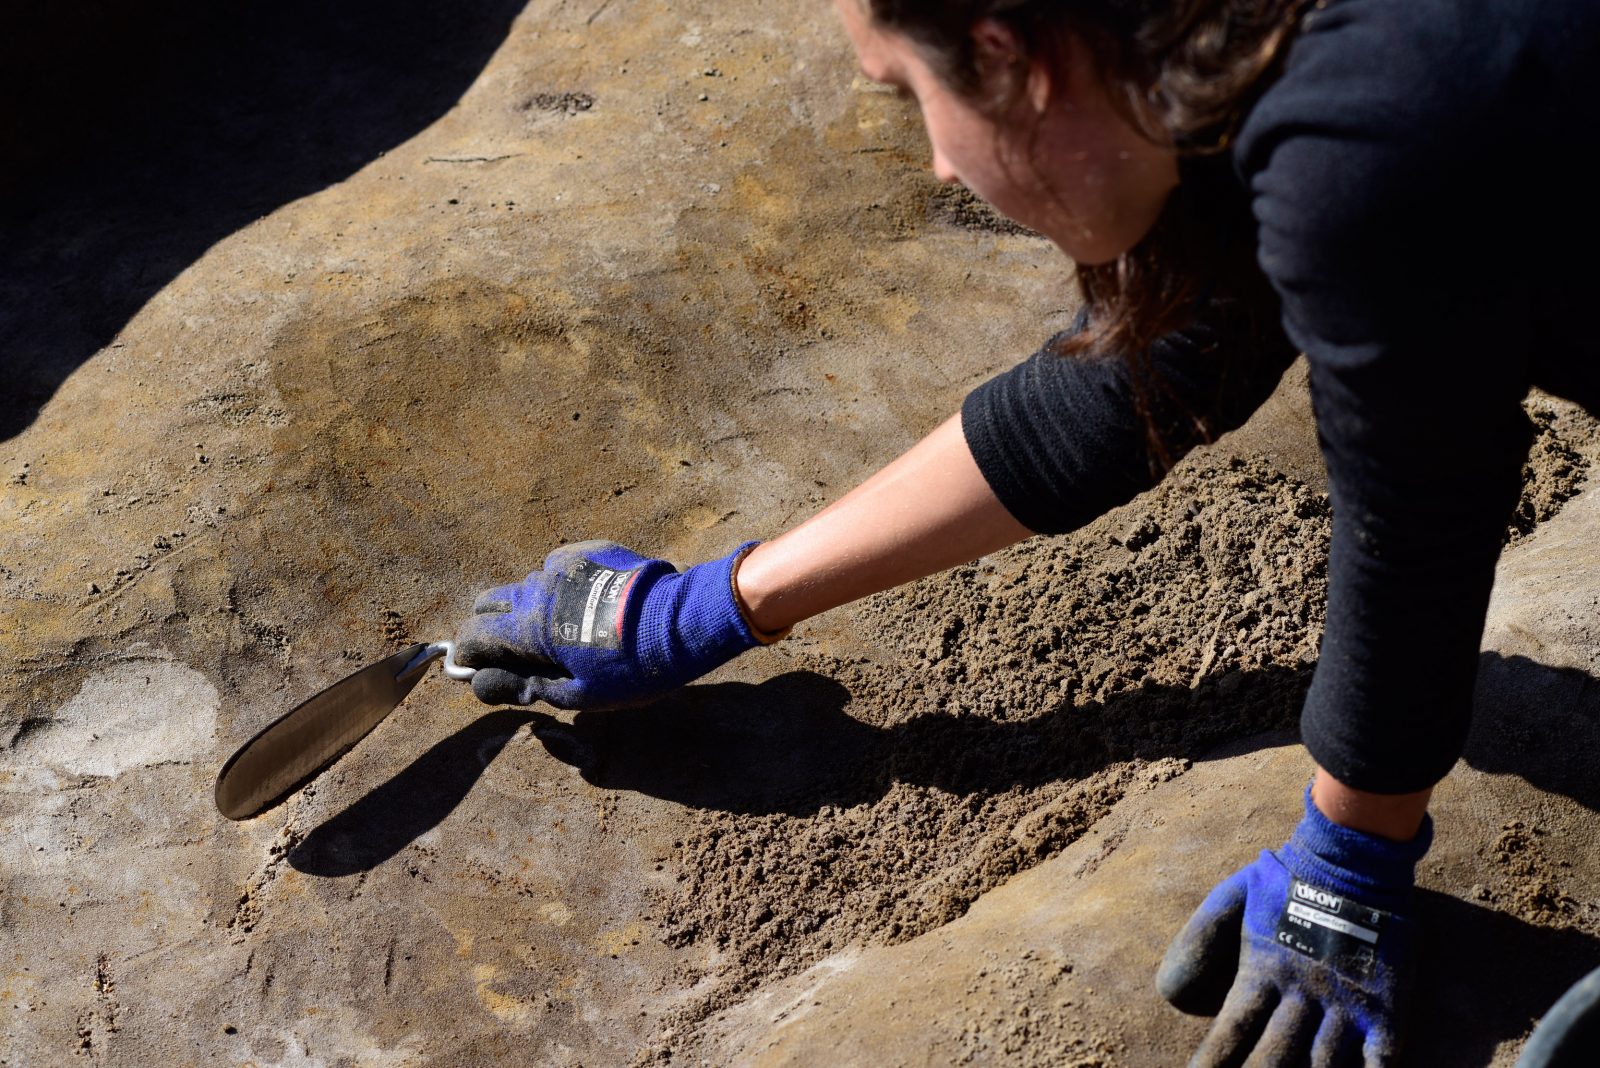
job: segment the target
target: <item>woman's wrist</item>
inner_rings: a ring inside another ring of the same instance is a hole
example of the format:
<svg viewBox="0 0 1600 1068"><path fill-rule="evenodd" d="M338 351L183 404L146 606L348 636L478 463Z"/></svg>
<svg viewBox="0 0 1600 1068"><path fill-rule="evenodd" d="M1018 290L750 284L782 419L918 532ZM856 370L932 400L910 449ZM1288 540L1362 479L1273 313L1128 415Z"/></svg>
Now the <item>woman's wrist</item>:
<svg viewBox="0 0 1600 1068"><path fill-rule="evenodd" d="M1403 794L1380 794L1359 790L1342 783L1322 768L1318 767L1311 787L1312 799L1318 810L1333 824L1400 842L1409 841L1415 837L1421 827L1433 789Z"/></svg>
<svg viewBox="0 0 1600 1068"><path fill-rule="evenodd" d="M749 568L751 558L761 552L766 543L760 543L742 553L734 563L730 576L734 601L745 623L757 640L763 644L773 644L787 636L796 620L779 619L774 609L775 599L770 596L769 574L758 561L755 568Z"/></svg>

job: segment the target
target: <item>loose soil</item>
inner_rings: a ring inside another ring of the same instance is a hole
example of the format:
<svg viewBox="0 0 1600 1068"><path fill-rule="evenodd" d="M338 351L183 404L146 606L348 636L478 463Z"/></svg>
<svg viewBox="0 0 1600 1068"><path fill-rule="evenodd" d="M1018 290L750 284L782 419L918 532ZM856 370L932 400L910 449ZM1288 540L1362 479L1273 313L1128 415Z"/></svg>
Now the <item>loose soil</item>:
<svg viewBox="0 0 1600 1068"><path fill-rule="evenodd" d="M1324 616L1330 511L1326 496L1261 461L1208 448L1185 460L1155 491L1066 537L1037 539L969 566L872 599L856 624L873 636L878 655L843 662L820 655L801 658L808 668L842 683L850 694L845 712L863 728L775 812L707 813L677 846L678 883L663 907L668 942L715 947L715 965L683 976L700 993L673 1017L669 1034L642 1058L695 1062L695 1026L769 981L790 975L845 947L901 943L955 919L986 891L1071 845L1133 786L1172 778L1221 741L1293 727L1315 662ZM1576 444L1594 444L1600 426L1572 406L1535 396L1524 406L1538 431L1509 541L1527 534L1581 488L1588 465ZM1574 907L1535 872L1533 832L1517 822L1496 847L1497 862L1522 875L1506 902L1531 923L1563 923ZM851 784L854 797L840 797L830 770Z"/></svg>

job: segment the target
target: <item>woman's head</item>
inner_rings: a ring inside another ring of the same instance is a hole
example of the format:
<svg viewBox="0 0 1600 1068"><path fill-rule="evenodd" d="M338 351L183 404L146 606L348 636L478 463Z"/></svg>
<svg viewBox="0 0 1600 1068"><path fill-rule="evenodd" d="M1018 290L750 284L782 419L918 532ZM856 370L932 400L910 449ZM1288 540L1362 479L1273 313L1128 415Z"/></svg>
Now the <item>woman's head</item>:
<svg viewBox="0 0 1600 1068"><path fill-rule="evenodd" d="M1089 327L1059 344L1062 353L1113 353L1139 365L1154 340L1188 324L1201 295L1228 303L1253 332L1276 331L1275 301L1254 260L1254 223L1246 196L1220 155L1257 96L1272 80L1281 55L1310 0L835 0L867 74L913 91L924 113L940 178L961 181L1004 213L1050 237L1081 265L1077 277L1089 312ZM1158 432L1153 429L1154 456L1163 454Z"/></svg>
<svg viewBox="0 0 1600 1068"><path fill-rule="evenodd" d="M857 11L875 26L909 39L943 82L967 97L981 97L990 70L977 26L1003 26L1025 50L1025 58L1061 63L1069 42L1077 42L1120 111L1153 140L1203 154L1223 146L1310 0L836 0L837 6Z"/></svg>
<svg viewBox="0 0 1600 1068"><path fill-rule="evenodd" d="M1140 119L1110 92L1083 39L1065 31L1064 25L1039 25L1027 19L997 17L992 10L1019 6L995 1L910 4L905 0L835 0L866 76L899 87L918 101L933 149L935 173L944 181L959 181L1009 216L1049 237L1080 264L1104 263L1122 254L1150 229L1177 180L1176 152L1137 126Z"/></svg>

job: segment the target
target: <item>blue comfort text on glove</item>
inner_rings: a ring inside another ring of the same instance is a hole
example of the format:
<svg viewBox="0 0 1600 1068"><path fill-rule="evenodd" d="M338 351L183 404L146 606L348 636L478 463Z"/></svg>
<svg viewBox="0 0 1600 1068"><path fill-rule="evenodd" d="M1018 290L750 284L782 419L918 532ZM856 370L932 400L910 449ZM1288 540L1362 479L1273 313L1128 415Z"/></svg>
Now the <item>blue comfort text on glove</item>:
<svg viewBox="0 0 1600 1068"><path fill-rule="evenodd" d="M1408 916L1415 865L1431 844L1432 826L1427 817L1415 839L1395 842L1333 824L1317 810L1307 789L1304 818L1288 842L1232 875L1209 894L1169 948L1157 976L1158 990L1181 1011L1218 1017L1190 1064L1198 1066L1236 1064L1252 1054L1267 1063L1377 1066L1391 1063L1398 1051L1401 1005L1413 963L1415 932Z"/></svg>
<svg viewBox="0 0 1600 1068"><path fill-rule="evenodd" d="M1372 976L1377 960L1376 952L1388 913L1359 903L1349 896L1329 892L1297 879L1291 879L1285 907L1279 918L1276 931L1277 942L1314 960L1328 963L1343 972L1365 978Z"/></svg>

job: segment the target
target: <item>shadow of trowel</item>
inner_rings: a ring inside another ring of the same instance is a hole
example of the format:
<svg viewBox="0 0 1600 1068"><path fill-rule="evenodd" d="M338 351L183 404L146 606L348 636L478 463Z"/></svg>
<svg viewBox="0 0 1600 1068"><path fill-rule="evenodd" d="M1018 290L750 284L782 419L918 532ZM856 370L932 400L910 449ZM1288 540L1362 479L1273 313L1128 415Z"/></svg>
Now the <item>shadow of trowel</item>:
<svg viewBox="0 0 1600 1068"><path fill-rule="evenodd" d="M340 877L368 871L392 857L429 830L441 823L456 807L520 728L535 719L535 714L525 709L503 708L483 716L434 745L404 769L319 826L289 852L288 861L298 872L325 877Z"/></svg>

